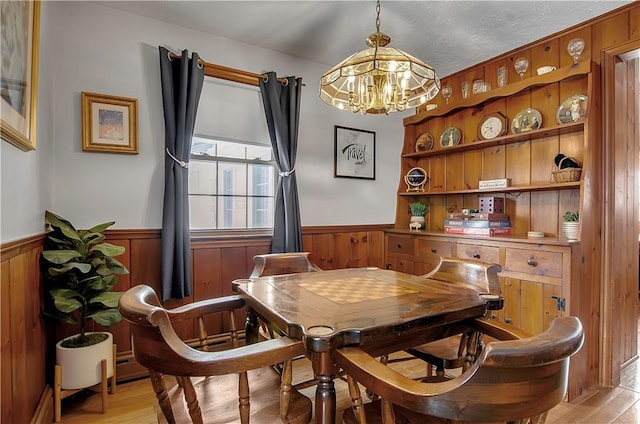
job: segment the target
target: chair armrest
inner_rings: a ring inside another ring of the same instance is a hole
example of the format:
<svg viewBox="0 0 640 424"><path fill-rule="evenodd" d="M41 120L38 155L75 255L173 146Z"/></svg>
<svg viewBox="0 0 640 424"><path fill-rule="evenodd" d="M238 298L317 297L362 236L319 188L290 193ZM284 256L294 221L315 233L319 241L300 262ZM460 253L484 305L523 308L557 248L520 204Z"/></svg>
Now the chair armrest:
<svg viewBox="0 0 640 424"><path fill-rule="evenodd" d="M527 367L533 367L545 363L550 363L549 357L557 357L559 361L571 356L580 349L584 341L584 335L581 323L578 318L570 316L558 318L550 323L550 327L544 332L534 336L502 341L491 342L487 344L476 363L482 363L484 367L514 368ZM503 324L482 318L474 320L474 325L484 329L480 331L488 335L499 339L504 333ZM509 328L511 334L518 333ZM539 349L541 345L546 346L544 350Z"/></svg>
<svg viewBox="0 0 640 424"><path fill-rule="evenodd" d="M485 317L477 318L471 321L470 324L471 329L477 331L501 341L506 340L516 340L531 337L531 334L512 325L504 323L496 319L492 319Z"/></svg>
<svg viewBox="0 0 640 424"><path fill-rule="evenodd" d="M344 369L346 373L381 397L395 403L406 405L410 403L419 403L420 399L427 397L436 396L449 392L463 385L476 373L480 366L479 361L457 378L440 382L420 382L407 377L387 366L358 347L348 346L333 351L333 356L337 365Z"/></svg>
<svg viewBox="0 0 640 424"><path fill-rule="evenodd" d="M171 321L175 323L196 318L208 314L230 311L244 307L246 303L239 296L235 295L221 297L208 299L187 304L167 311Z"/></svg>
<svg viewBox="0 0 640 424"><path fill-rule="evenodd" d="M303 342L286 337L282 337L227 350L211 352L205 352L193 349L183 342L176 333L167 314L163 310L159 309L153 313L151 321L160 331L162 336L173 352L182 359L189 361L191 365L187 370L181 369L181 375L195 376L218 375L237 373L270 365L302 355L306 352Z"/></svg>

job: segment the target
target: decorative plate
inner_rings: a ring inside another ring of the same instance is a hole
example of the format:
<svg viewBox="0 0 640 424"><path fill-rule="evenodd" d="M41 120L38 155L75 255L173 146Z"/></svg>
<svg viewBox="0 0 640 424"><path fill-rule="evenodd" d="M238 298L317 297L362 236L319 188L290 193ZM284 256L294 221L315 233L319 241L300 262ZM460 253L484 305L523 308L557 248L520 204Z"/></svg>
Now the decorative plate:
<svg viewBox="0 0 640 424"><path fill-rule="evenodd" d="M440 147L450 147L458 145L461 141L462 137L461 133L459 129L455 127L449 127L444 131L440 137Z"/></svg>
<svg viewBox="0 0 640 424"><path fill-rule="evenodd" d="M588 98L586 95L578 94L569 97L564 101L561 104L557 112L556 116L558 124L565 124L582 120L586 116L587 110L587 102Z"/></svg>
<svg viewBox="0 0 640 424"><path fill-rule="evenodd" d="M415 148L416 152L428 151L432 149L434 141L432 135L428 132L424 132L418 136L416 140Z"/></svg>
<svg viewBox="0 0 640 424"><path fill-rule="evenodd" d="M518 113L512 120L511 129L514 134L530 131L536 130L542 127L542 117L539 111L535 109L531 108L527 108Z"/></svg>

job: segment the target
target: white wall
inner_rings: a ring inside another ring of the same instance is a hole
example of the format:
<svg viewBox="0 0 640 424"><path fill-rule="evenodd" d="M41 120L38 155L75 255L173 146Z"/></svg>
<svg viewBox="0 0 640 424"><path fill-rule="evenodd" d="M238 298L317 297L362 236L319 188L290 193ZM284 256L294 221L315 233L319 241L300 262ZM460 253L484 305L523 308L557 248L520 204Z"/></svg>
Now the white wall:
<svg viewBox="0 0 640 424"><path fill-rule="evenodd" d="M66 217L80 228L111 220L117 221L113 228L160 228L162 219L164 130L159 70L158 46L162 45L176 52L186 49L197 52L205 61L258 73L273 70L279 74L301 76L304 82L296 169L300 194L302 224L306 226L393 223L403 134L402 118L412 112L385 116L361 116L326 106L318 97L318 84L321 74L331 66L304 60L222 38L84 2L42 2L41 19L40 68L36 151L24 153L3 141L1 148L1 200L0 241L5 242L43 232L44 209L49 209ZM80 95L83 91L139 98L139 155L82 152ZM376 131L376 180L333 178L333 125Z"/></svg>

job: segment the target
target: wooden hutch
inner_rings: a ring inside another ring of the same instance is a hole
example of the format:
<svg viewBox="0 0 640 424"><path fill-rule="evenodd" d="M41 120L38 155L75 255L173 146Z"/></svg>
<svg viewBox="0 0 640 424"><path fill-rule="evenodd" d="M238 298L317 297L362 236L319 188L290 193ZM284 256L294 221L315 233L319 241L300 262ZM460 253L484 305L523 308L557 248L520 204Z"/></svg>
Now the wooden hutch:
<svg viewBox="0 0 640 424"><path fill-rule="evenodd" d="M555 317L570 315L579 317L585 329L586 341L580 352L572 358L568 398L572 400L596 386L598 381L599 288L600 262L590 258L599 258L601 250L600 219L601 151L599 115L600 68L587 57L575 64L565 51L566 39L562 37L498 59L442 81L442 85L452 87L454 93L447 104L438 96L435 109L421 108L404 120L404 144L401 157L401 174L398 189L395 228L385 233L387 267L418 275L426 273L436 265L440 256L468 258L501 264L503 270L499 275L505 306L494 317L535 334L542 332ZM504 199L504 208L510 219L511 235L497 237L446 234L443 229L447 214L464 209L478 209L479 197L494 196ZM585 118L560 125L555 117L560 104L571 95L588 95L588 106ZM575 158L583 165L579 182L553 183L554 157L559 153ZM499 113L507 117L508 132L504 135L486 141L478 136L478 125L486 115ZM511 126L514 116L526 108L538 109L543 119L540 128L515 134ZM560 235L563 212L580 210L580 241L568 242ZM409 202L420 201L430 205L424 231L409 230ZM429 178L422 191L409 191L403 177L415 166L424 169ZM494 89L463 98L460 91L461 82L483 77ZM458 128L463 136L458 145L442 147L439 141L442 133L451 126ZM531 64L523 80L515 73L512 61L521 56L526 56ZM479 180L509 179L508 188L479 190ZM431 133L434 141L430 150L416 152L416 139L425 132ZM505 65L509 71L508 83L502 87L496 85L496 69ZM556 70L538 76L534 70L543 65L557 66ZM545 238L527 238L528 231L544 232Z"/></svg>

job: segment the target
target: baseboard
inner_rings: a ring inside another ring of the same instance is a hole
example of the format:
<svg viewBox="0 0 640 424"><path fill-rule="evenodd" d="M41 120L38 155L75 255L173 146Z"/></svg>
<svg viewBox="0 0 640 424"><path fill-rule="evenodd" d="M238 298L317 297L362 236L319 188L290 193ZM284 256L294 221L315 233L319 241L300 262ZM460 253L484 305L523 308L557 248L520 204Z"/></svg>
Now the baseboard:
<svg viewBox="0 0 640 424"><path fill-rule="evenodd" d="M49 385L45 385L45 386L38 403L34 414L31 419L30 424L48 424L52 423L54 418L53 403L53 390Z"/></svg>

